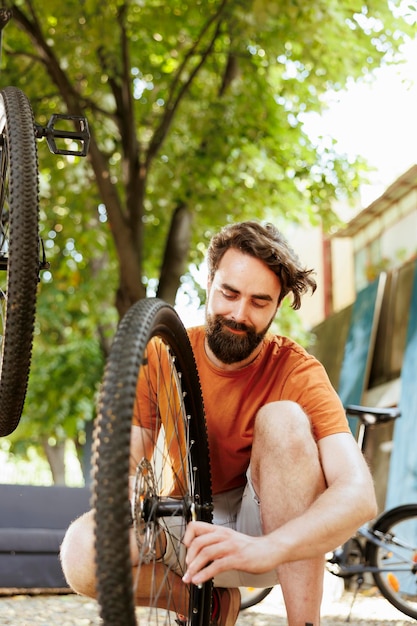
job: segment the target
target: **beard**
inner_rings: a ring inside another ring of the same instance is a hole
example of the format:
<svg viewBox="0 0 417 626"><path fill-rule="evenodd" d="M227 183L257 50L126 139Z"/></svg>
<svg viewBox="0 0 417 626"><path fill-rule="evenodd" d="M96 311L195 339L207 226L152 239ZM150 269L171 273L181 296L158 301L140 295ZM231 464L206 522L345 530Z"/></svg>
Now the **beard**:
<svg viewBox="0 0 417 626"><path fill-rule="evenodd" d="M259 345L263 339L273 320L273 318L263 330L257 333L255 329L246 325L235 322L220 315L211 315L207 313L206 318L206 335L209 346L215 357L225 364L231 364L240 362L248 358ZM244 331L245 334L236 335L228 331L227 328L234 330Z"/></svg>

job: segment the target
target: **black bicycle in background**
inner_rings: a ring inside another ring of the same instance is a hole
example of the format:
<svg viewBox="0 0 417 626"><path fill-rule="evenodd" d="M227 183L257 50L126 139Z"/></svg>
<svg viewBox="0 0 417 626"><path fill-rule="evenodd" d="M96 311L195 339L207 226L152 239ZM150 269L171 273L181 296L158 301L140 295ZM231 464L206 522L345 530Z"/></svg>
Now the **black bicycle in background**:
<svg viewBox="0 0 417 626"><path fill-rule="evenodd" d="M37 140L44 137L52 153L64 155L86 156L89 142L88 124L85 117L54 114L45 127L35 123L30 102L23 92L15 86L6 86L0 90L0 312L0 437L11 433L18 425L24 405L30 369L38 284L40 270L49 268L39 235L39 196ZM0 8L0 36L12 16L10 9Z"/></svg>

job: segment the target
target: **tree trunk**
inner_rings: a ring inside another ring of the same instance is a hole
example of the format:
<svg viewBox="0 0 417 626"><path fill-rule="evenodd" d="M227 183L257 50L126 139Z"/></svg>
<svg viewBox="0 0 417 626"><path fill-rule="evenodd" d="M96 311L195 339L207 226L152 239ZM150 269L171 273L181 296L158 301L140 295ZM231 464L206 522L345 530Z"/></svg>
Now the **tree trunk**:
<svg viewBox="0 0 417 626"><path fill-rule="evenodd" d="M42 445L51 469L54 484L59 485L66 485L65 470L65 442L54 445L50 445L46 439L42 439Z"/></svg>
<svg viewBox="0 0 417 626"><path fill-rule="evenodd" d="M180 204L174 212L165 248L159 283L157 292L157 296L169 303L174 304L181 277L185 271L190 246L192 217L190 212L185 204Z"/></svg>
<svg viewBox="0 0 417 626"><path fill-rule="evenodd" d="M83 476L85 485L90 487L92 480L92 452L93 442L94 420L86 422L85 429L86 440L84 444L80 444L77 440L74 440L78 461L79 461Z"/></svg>

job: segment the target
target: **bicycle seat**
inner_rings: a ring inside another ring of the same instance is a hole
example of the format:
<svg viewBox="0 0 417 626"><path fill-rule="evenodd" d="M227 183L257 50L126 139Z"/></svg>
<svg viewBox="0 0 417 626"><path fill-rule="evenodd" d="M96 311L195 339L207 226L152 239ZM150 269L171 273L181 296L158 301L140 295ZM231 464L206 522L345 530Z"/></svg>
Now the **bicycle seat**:
<svg viewBox="0 0 417 626"><path fill-rule="evenodd" d="M358 405L346 405L345 407L346 415L358 417L362 422L364 424L368 426L380 423L385 423L391 421L400 417L401 413L398 407L370 407Z"/></svg>

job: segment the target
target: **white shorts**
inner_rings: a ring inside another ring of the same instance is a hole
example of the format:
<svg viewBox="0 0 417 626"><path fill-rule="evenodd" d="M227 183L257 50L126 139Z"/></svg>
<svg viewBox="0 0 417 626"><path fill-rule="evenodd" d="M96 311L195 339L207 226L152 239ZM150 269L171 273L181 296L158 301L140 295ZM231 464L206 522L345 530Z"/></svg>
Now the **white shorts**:
<svg viewBox="0 0 417 626"><path fill-rule="evenodd" d="M251 536L259 536L263 535L260 513L260 504L252 484L249 469L247 475L247 483L245 487L239 488L214 496L213 501L214 508L213 515L213 524L222 525ZM163 562L170 566L177 573L182 576L184 572L186 550L181 540L185 530L183 518L166 518L160 521L161 526L170 527L167 533L168 543ZM246 572L233 570L222 573L215 577L214 585L220 587L243 587L248 586L261 588L275 586L278 582L277 575L275 570L262 574L253 574Z"/></svg>

